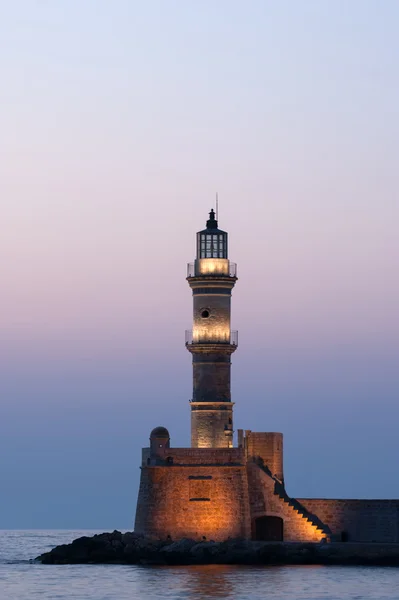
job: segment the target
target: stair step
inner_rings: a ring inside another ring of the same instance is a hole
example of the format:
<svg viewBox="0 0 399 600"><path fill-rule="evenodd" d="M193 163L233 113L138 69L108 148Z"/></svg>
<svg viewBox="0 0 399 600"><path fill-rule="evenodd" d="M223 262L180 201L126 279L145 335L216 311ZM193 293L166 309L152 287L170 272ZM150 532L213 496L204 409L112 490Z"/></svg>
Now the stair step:
<svg viewBox="0 0 399 600"><path fill-rule="evenodd" d="M324 529L323 529L318 525L316 523L312 518L308 516L300 510L296 508L291 504L288 504L292 507L293 512L299 515L305 520L313 526L315 527L317 532L320 533L325 533Z"/></svg>
<svg viewBox="0 0 399 600"><path fill-rule="evenodd" d="M314 527L315 531L317 534L325 536L327 540L330 540L330 534L328 528L325 527L323 523L318 524L320 521L316 516L314 521L312 516L308 516L308 513L305 508L301 506L299 502L294 499L290 498L285 491L284 486L278 481L262 466L258 465L265 472L275 481L274 494L280 498L285 503L291 508L294 513L299 515Z"/></svg>

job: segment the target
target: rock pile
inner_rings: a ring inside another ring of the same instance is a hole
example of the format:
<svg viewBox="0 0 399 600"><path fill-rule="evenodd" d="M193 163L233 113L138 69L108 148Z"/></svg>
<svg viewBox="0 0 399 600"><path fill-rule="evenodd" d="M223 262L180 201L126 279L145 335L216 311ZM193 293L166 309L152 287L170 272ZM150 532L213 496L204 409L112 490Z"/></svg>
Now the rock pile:
<svg viewBox="0 0 399 600"><path fill-rule="evenodd" d="M378 544L338 543L326 544L304 543L262 542L234 539L223 542L205 541L199 542L192 539L184 538L178 541L149 539L141 535L130 532L122 534L118 531L75 539L71 544L59 546L34 559L44 564L87 564L94 563L175 565L190 564L303 564L386 565L399 566L399 544Z"/></svg>

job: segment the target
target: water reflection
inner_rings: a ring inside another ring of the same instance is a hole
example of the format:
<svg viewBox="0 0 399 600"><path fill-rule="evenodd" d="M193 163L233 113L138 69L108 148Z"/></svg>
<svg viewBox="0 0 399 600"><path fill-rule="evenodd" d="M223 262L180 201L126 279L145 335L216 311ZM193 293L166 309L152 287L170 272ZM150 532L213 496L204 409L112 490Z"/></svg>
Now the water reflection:
<svg viewBox="0 0 399 600"><path fill-rule="evenodd" d="M287 567L281 566L269 566L200 565L200 566L158 567L150 567L147 572L148 576L146 590L147 594L152 589L163 587L165 598L192 600L233 599L253 599L256 592L267 593L267 597L283 598L292 591L292 580L286 574ZM323 568L318 566L300 567L299 568L313 570ZM306 593L312 591L305 586ZM145 590L141 590L144 598ZM309 597L313 597L311 593Z"/></svg>
<svg viewBox="0 0 399 600"><path fill-rule="evenodd" d="M362 592L371 590L370 584L373 579L370 568L363 568L346 569L341 567L307 566L253 566L205 565L203 566L151 567L143 568L142 576L134 578L140 587L138 597L143 598L160 598L153 593L162 589L162 598L166 600L216 600L222 598L228 600L363 600ZM384 577L377 587L379 596L372 593L368 598L378 600L387 599L392 600L391 591L386 595L382 594ZM395 576L399 579L399 571L395 571ZM386 573L382 571L379 575Z"/></svg>
<svg viewBox="0 0 399 600"><path fill-rule="evenodd" d="M175 582L179 577L179 585L182 598L195 598L196 600L220 598L232 598L234 593L234 586L231 580L232 571L237 569L235 567L223 565L205 565L199 566L182 567L178 570L174 569L168 569L169 573Z"/></svg>

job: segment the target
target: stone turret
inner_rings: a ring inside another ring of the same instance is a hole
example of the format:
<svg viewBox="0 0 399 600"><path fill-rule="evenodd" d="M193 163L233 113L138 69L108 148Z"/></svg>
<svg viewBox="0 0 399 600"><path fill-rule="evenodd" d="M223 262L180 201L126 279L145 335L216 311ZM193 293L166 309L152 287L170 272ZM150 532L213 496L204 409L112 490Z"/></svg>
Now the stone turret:
<svg viewBox="0 0 399 600"><path fill-rule="evenodd" d="M150 454L151 458L161 457L163 458L165 453L165 449L170 448L170 436L168 431L165 427L159 426L152 430L150 437Z"/></svg>

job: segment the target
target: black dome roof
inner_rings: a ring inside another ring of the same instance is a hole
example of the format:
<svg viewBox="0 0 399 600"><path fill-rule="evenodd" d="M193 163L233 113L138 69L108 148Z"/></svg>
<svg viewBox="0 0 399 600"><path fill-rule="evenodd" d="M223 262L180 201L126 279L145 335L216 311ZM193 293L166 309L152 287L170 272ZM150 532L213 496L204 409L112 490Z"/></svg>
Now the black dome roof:
<svg viewBox="0 0 399 600"><path fill-rule="evenodd" d="M158 426L151 431L150 437L159 437L170 438L169 432L168 431L165 427L161 426Z"/></svg>

